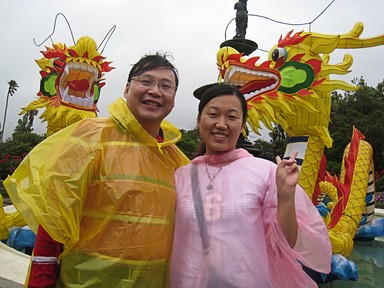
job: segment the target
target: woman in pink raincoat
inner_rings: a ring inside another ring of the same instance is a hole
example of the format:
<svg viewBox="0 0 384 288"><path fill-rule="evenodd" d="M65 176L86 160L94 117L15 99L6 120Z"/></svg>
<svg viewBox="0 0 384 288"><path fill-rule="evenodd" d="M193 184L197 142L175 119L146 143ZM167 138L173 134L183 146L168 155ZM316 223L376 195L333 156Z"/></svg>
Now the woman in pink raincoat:
<svg viewBox="0 0 384 288"><path fill-rule="evenodd" d="M238 287L236 288L267 287L279 288L317 287L316 283L303 271L302 265L319 272L329 273L332 251L326 227L320 215L303 190L297 185L299 170L295 160L295 153L288 160L282 160L277 156L277 165L269 161L254 157L243 149L236 149L236 143L246 124L247 104L241 92L235 87L224 84L218 84L207 90L201 97L198 112L197 125L204 147L199 156L189 164L178 169L175 174L177 197L175 217L175 234L171 270L171 287L189 288Z"/></svg>

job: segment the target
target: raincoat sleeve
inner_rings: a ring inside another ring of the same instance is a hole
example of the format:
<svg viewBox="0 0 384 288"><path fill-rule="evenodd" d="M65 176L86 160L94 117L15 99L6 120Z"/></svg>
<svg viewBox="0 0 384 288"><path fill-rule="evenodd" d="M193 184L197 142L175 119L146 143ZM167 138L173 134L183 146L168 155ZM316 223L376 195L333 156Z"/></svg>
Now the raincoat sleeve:
<svg viewBox="0 0 384 288"><path fill-rule="evenodd" d="M32 229L36 234L39 223L54 240L64 244L65 250L69 250L79 239L79 225L82 214L82 207L87 185L93 172L89 164L95 159L94 149L88 143L95 143L97 135L90 130L80 122L66 128L45 139L30 152L11 176L4 181L4 185L14 205ZM86 142L87 138L92 140Z"/></svg>
<svg viewBox="0 0 384 288"><path fill-rule="evenodd" d="M301 264L316 271L329 274L332 254L332 250L327 229L320 215L302 188L297 187L295 197L295 206L298 225L298 236L294 249L290 247L283 234L283 232L277 219L277 194L275 182L275 170L271 170L263 211L265 224L269 263L270 267L275 283L275 287L317 287L316 283L305 273L303 272ZM294 286L284 285L288 283Z"/></svg>

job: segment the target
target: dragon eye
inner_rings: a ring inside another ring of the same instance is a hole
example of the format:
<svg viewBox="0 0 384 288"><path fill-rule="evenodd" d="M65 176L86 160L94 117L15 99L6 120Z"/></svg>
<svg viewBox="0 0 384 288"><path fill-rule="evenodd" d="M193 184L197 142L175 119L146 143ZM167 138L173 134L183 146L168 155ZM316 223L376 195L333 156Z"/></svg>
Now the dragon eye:
<svg viewBox="0 0 384 288"><path fill-rule="evenodd" d="M285 48L276 48L272 53L272 60L276 62L279 58L283 57L283 59L284 61L287 57L287 52Z"/></svg>

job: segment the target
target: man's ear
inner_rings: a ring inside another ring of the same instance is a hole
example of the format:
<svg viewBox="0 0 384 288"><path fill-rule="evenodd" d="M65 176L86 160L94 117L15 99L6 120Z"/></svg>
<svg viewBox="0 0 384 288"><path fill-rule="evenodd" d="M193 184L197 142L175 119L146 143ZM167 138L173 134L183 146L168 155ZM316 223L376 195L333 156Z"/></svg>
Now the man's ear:
<svg viewBox="0 0 384 288"><path fill-rule="evenodd" d="M125 89L124 90L124 98L127 98L127 96L130 85L129 81L126 85Z"/></svg>

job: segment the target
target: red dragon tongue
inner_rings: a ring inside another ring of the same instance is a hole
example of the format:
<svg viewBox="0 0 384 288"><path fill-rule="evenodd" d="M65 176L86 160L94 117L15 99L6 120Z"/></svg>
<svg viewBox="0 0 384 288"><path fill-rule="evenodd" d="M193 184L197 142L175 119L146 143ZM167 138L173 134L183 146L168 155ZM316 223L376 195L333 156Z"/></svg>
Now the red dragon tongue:
<svg viewBox="0 0 384 288"><path fill-rule="evenodd" d="M86 92L89 88L89 84L88 80L84 79L81 80L77 80L71 81L69 85L70 89L72 89L76 91Z"/></svg>
<svg viewBox="0 0 384 288"><path fill-rule="evenodd" d="M239 89L245 94L248 93L259 90L263 88L268 87L272 85L277 81L273 79L263 79L261 80L251 81L246 84Z"/></svg>

